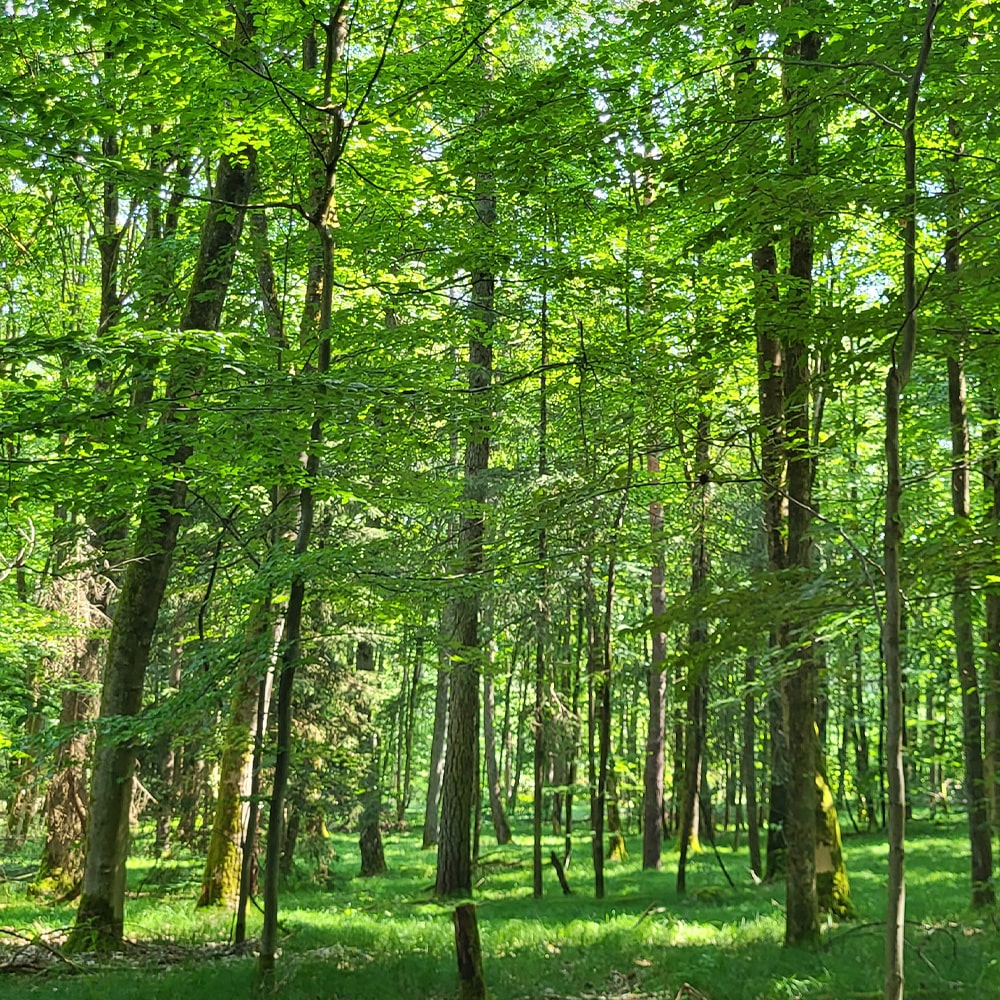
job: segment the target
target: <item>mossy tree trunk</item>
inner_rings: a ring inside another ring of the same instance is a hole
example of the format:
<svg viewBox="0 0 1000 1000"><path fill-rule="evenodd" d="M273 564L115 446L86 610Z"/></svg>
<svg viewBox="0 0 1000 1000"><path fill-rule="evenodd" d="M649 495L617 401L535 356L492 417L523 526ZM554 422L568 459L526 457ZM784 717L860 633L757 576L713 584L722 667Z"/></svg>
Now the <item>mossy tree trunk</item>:
<svg viewBox="0 0 1000 1000"><path fill-rule="evenodd" d="M249 611L240 662L237 668L238 678L229 713L220 765L215 809L198 907L217 905L233 906L238 902L246 812L245 801L249 792L251 749L256 730L260 684L272 665L275 610L269 598L255 602Z"/></svg>
<svg viewBox="0 0 1000 1000"><path fill-rule="evenodd" d="M818 907L822 911L831 914L840 919L851 919L857 915L851 899L849 883L843 854L841 833L836 805L824 773L816 773L816 859L815 864Z"/></svg>

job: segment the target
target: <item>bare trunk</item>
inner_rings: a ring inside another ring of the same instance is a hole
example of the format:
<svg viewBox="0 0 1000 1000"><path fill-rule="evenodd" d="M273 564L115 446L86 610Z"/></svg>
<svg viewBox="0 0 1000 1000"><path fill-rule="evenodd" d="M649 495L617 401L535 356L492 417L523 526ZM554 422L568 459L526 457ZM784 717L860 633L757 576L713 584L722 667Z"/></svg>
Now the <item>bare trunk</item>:
<svg viewBox="0 0 1000 1000"><path fill-rule="evenodd" d="M688 630L686 681L687 702L683 796L680 812L677 892L682 895L686 890L686 861L690 849L699 849L697 832L700 819L699 796L703 774L707 716L708 670L706 651L708 636L707 624L700 613L696 612ZM690 594L695 600L707 584L710 570L707 537L707 521L711 488L709 461L710 414L703 410L699 415L693 468L688 472L688 480L696 496L695 531L691 554L691 571Z"/></svg>
<svg viewBox="0 0 1000 1000"><path fill-rule="evenodd" d="M226 728L226 739L219 767L218 791L198 906L224 905L233 906L238 902L242 859L242 847L245 837L245 801L249 792L252 743L256 731L260 685L273 664L274 608L267 598L255 604L249 612L240 663L237 668L238 678Z"/></svg>
<svg viewBox="0 0 1000 1000"><path fill-rule="evenodd" d="M426 799L422 845L425 849L438 843L438 825L440 805L440 794L445 755L445 737L447 725L450 673L447 667L447 652L443 650L438 668L435 692L435 709L430 754L428 789Z"/></svg>
<svg viewBox="0 0 1000 1000"><path fill-rule="evenodd" d="M758 818L756 762L755 707L754 685L756 681L756 659L748 656L746 660L744 678L745 687L743 711L741 773L746 806L746 818L751 871L759 878L763 877Z"/></svg>
<svg viewBox="0 0 1000 1000"><path fill-rule="evenodd" d="M666 635L662 623L666 613L665 562L663 550L663 505L652 499L649 504L649 523L654 552L654 561L650 576L651 611L652 615L651 635L652 651L647 685L649 709L644 776L643 841L643 869L660 869L663 834L662 826L665 759L666 644ZM647 456L647 472L655 480L660 470L659 456L652 449Z"/></svg>
<svg viewBox="0 0 1000 1000"><path fill-rule="evenodd" d="M902 664L901 660L902 602L900 575L900 552L902 535L901 508L900 414L901 396L909 380L916 346L918 300L916 278L917 176L915 126L920 87L931 46L933 26L938 9L938 0L928 0L922 43L908 89L906 111L903 128L904 160L904 229L903 286L904 314L901 336L893 344L893 355L886 381L886 421L885 444L887 479L884 543L885 605L882 638L886 692L886 768L888 775L889 844L884 1000L902 1000L904 987L903 936L905 913L905 872L904 865L906 794L902 745L904 726Z"/></svg>
<svg viewBox="0 0 1000 1000"><path fill-rule="evenodd" d="M788 639L795 647L782 681L783 716L788 740L789 783L786 822L786 914L785 943L791 945L811 944L819 939L819 920L816 884L816 777L819 765L816 731L817 655L808 621L800 621L789 626ZM812 222L803 220L792 231L789 248L789 273L793 281L786 302L799 328L786 334L784 407L788 486L786 565L799 568L807 579L812 569L811 521L814 460L811 449L813 392L810 382L811 345L808 330L812 315L811 292L814 248ZM783 85L790 116L787 127L787 159L793 174L804 177L815 173L817 156L816 105L809 92L812 68L819 56L821 35L811 31L787 46L792 60L786 68Z"/></svg>
<svg viewBox="0 0 1000 1000"><path fill-rule="evenodd" d="M473 794L479 756L479 674L482 664L479 623L485 556L483 547L492 415L490 405L493 353L492 340L496 319L494 308L494 274L485 267L472 272L472 328L469 349L468 388L479 404L467 430L463 497L465 502L458 533L462 571L471 589L456 600L456 651L452 660L448 714L447 747L442 787L436 890L438 896L471 892ZM493 227L496 211L492 180L482 174L476 178L475 206L479 226Z"/></svg>
<svg viewBox="0 0 1000 1000"><path fill-rule="evenodd" d="M968 802L968 824L971 853L972 903L976 908L994 905L995 895L992 880L992 845L984 777L982 743L982 720L978 673L976 668L971 581L968 572L960 566L955 572L952 605L956 663L961 689L965 785ZM971 516L969 462L970 451L966 401L966 383L959 349L948 361L949 395L953 455L952 494L953 513L958 524L967 524ZM952 246L949 256L958 250Z"/></svg>
<svg viewBox="0 0 1000 1000"><path fill-rule="evenodd" d="M986 626L984 668L985 685L984 774L991 825L994 830L1000 829L1000 588L995 583L985 594ZM998 415L996 389L987 393L984 409L988 424L984 434L985 455L983 469L988 505L987 521L989 530L1000 531L1000 461L998 457L1000 438L996 430Z"/></svg>
<svg viewBox="0 0 1000 1000"><path fill-rule="evenodd" d="M510 828L506 818L501 792L496 753L496 740L494 719L495 709L494 680L491 674L487 673L484 679L483 724L487 785L492 820L498 845L508 844L511 839Z"/></svg>
<svg viewBox="0 0 1000 1000"><path fill-rule="evenodd" d="M952 617L955 640L955 657L961 689L965 785L968 802L968 822L971 858L972 904L976 908L994 905L995 895L992 880L992 840L989 822L989 799L985 780L982 735L982 715L978 673L975 661L976 638L973 627L973 593L970 573L959 561L955 568L952 598ZM951 282L951 310L958 326L947 362L952 455L952 508L956 529L961 532L971 522L971 451L967 407L967 389L964 362L967 333L960 302L961 235L957 223L950 226L945 252L945 268ZM957 123L951 121L951 131L954 139L959 139ZM952 178L949 183L953 194L958 194L958 183ZM955 157L962 155L960 146Z"/></svg>
<svg viewBox="0 0 1000 1000"><path fill-rule="evenodd" d="M92 735L85 723L92 718L97 708L96 700L86 688L98 681L104 644L102 637L89 634L74 641L71 648L70 672L62 689L59 725L69 734L56 751L55 772L48 784L45 800L46 836L36 884L59 898L73 898L79 891L83 873L84 849L87 815L86 766ZM106 621L110 587L87 569L73 574L68 582L71 607L67 610L79 629L90 631ZM74 558L79 562L86 555L78 545Z"/></svg>

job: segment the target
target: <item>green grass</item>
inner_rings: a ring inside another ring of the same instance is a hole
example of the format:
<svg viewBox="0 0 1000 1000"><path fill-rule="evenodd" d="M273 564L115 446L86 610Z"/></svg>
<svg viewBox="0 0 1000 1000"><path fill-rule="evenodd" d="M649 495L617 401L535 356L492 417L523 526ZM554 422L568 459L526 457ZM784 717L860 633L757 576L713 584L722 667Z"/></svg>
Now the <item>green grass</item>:
<svg viewBox="0 0 1000 1000"><path fill-rule="evenodd" d="M606 899L594 901L587 841L580 836L568 874L575 894L563 898L551 869L546 872L546 896L541 902L531 899L530 845L526 832L515 846L484 849L485 866L476 893L487 980L494 1000L576 997L674 996L685 981L713 1000L856 1000L881 996L886 847L880 835L850 838L845 844L858 921L826 927L818 950L783 948L783 887L751 885L745 853L722 848L723 858L738 887L730 889L710 852L692 859L686 899L675 895L675 856L665 852L662 873L641 872L639 838L630 838L631 859L608 868ZM449 905L433 900L434 856L420 850L415 835L388 835L385 847L391 874L377 879L357 879L358 855L354 837L336 835L331 842L337 853L321 888L302 872L282 896L283 952L278 971L278 994L283 1000L452 999L457 985ZM928 1000L1000 1000L1000 939L993 915L968 912L968 850L963 817L944 823L911 823L908 847L907 997ZM5 976L3 996L9 1000L40 996L90 1000L247 999L252 989L253 959L179 960L163 967L151 967L149 954L128 969L100 968L75 975ZM229 940L231 914L194 910L200 864L192 858L156 863L139 856L130 865L130 890L126 919L128 936L139 943L176 942L186 945ZM0 884L0 924L29 935L68 926L74 917L70 907L42 907L25 895L23 882ZM249 931L257 933L260 917L254 913Z"/></svg>

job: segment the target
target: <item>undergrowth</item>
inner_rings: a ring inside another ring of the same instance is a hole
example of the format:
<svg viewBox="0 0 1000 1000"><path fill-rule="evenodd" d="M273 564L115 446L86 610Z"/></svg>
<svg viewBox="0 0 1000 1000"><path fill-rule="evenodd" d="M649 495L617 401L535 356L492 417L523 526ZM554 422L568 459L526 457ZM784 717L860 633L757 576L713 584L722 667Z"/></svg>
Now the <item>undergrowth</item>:
<svg viewBox="0 0 1000 1000"><path fill-rule="evenodd" d="M588 843L581 833L567 872L574 894L564 897L550 868L542 901L531 898L530 835L524 829L516 844L484 851L475 891L488 985L494 1000L675 997L685 984L712 1000L857 1000L881 997L887 847L880 835L850 837L844 841L858 920L825 926L819 949L783 948L783 886L752 884L744 851L721 846L721 857L737 885L731 888L710 851L691 859L686 897L675 892L676 856L666 849L662 872L641 872L638 838L627 861L608 867L606 899L594 900ZM322 873L300 865L283 892L280 918L283 939L276 994L284 1000L364 1000L368 998L431 1000L455 997L456 981L451 906L433 898L434 854L420 850L417 833L385 835L389 874L372 880L357 877L359 858L355 837L332 835ZM225 910L194 910L202 862L185 855L158 861L143 855L141 839L130 865L126 925L132 948L108 965L58 962L42 974L5 974L2 994L10 1000L44 996L88 1000L249 999L253 980L253 958L203 950L203 944L230 940L233 916ZM970 913L968 849L961 817L910 824L908 846L907 996L913 1000L1000 1000L1000 942L995 913ZM59 930L73 923L72 906L42 905L28 895L23 870L30 863L30 852L0 868L23 876L0 882L0 938L7 958L28 939L41 938L58 952ZM258 933L260 914L250 914L249 934ZM561 837L545 847L561 848Z"/></svg>

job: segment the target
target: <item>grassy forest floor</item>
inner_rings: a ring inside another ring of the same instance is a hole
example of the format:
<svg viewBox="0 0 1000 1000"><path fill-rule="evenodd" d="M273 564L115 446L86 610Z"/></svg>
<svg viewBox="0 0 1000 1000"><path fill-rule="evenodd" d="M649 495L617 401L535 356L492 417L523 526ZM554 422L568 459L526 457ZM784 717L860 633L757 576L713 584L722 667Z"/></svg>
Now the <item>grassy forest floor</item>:
<svg viewBox="0 0 1000 1000"><path fill-rule="evenodd" d="M709 1000L846 1000L881 997L887 848L880 834L844 838L858 921L825 927L820 948L806 951L783 948L783 886L751 884L745 850L732 851L730 836L719 853L738 887L731 889L710 850L691 861L686 898L675 893L676 857L666 850L662 873L640 871L641 842L630 837L630 859L608 866L606 899L594 901L588 843L580 834L568 873L574 895L562 896L553 869L547 869L544 900L531 899L530 833L519 829L516 844L496 850L484 826L482 866L476 892L487 982L493 1000L705 997ZM451 907L433 900L434 855L419 849L419 833L386 835L387 876L371 879L358 878L359 854L354 836L332 835L309 869L303 863L283 893L280 919L284 937L277 995L284 1000L332 1000L374 998L429 1000L457 995ZM73 922L73 907L42 905L28 895L30 850L0 867L0 994L7 1000L44 996L88 1000L249 999L255 960L224 947L231 934L231 914L194 910L200 876L200 861L186 855L156 862L141 853L149 844L140 837L130 865L126 928L131 944L124 955L99 965L86 956L58 957L61 932ZM1000 1000L1000 934L996 913L970 914L968 849L964 816L951 816L937 822L917 821L908 826L907 879L907 998ZM11 971L28 954L38 956L35 971ZM252 913L250 934L256 933L261 916Z"/></svg>

